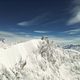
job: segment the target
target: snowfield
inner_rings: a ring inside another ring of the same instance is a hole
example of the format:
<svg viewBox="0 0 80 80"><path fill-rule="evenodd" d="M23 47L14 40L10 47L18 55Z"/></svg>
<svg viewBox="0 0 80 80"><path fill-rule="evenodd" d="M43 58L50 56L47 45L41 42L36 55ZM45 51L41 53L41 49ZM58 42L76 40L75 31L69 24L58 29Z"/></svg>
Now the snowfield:
<svg viewBox="0 0 80 80"><path fill-rule="evenodd" d="M57 46L58 45L54 43L56 42L51 41L44 39L46 40L37 39L33 39L35 40L32 40L25 42L14 45L12 45L12 46L5 49L4 48L0 48L0 80L80 80L80 52L75 50L69 49L64 49Z"/></svg>
<svg viewBox="0 0 80 80"><path fill-rule="evenodd" d="M23 58L21 59L26 59L27 56L32 55L30 54L34 51L32 50L37 50L37 47L39 43L39 40L32 40L24 43L20 43L16 45L14 45L6 49L1 48L0 53L0 63L4 65L4 66L8 68L12 66L17 62L18 62L21 57Z"/></svg>

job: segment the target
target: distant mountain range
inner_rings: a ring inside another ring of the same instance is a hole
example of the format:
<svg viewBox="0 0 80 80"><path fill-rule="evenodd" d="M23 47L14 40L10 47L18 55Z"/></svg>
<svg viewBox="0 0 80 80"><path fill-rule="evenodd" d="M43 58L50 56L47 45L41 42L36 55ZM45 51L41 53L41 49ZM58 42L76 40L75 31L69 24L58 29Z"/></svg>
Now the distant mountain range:
<svg viewBox="0 0 80 80"><path fill-rule="evenodd" d="M62 47L65 49L71 49L75 50L80 51L80 45L69 44L71 45L66 45Z"/></svg>

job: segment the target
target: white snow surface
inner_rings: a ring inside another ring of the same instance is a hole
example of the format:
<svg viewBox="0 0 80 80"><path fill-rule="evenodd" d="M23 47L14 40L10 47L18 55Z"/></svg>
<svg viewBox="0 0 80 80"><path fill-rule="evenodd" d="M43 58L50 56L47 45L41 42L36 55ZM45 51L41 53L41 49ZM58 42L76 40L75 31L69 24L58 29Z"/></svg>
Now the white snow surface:
<svg viewBox="0 0 80 80"><path fill-rule="evenodd" d="M37 39L33 39L35 40L32 40L25 42L14 45L12 45L12 46L5 49L1 48L0 51L0 80L80 80L80 52L73 50L67 49L67 50L57 47L56 44L48 43L44 40Z"/></svg>
<svg viewBox="0 0 80 80"><path fill-rule="evenodd" d="M39 45L39 41L41 40L30 40L32 41L23 42L25 43L20 43L16 45L14 45L6 49L1 48L0 51L0 64L2 64L8 68L12 66L17 62L18 62L21 57L23 58L21 59L26 59L27 56L31 55L32 52L33 54L33 50L37 50L37 46Z"/></svg>

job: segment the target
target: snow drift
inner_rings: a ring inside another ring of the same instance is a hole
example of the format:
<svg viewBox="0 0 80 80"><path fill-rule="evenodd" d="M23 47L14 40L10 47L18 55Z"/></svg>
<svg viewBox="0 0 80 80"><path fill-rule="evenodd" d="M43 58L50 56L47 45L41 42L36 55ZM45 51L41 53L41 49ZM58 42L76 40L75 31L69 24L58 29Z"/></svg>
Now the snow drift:
<svg viewBox="0 0 80 80"><path fill-rule="evenodd" d="M37 40L33 40L17 44L10 47L6 49L1 49L0 52L0 80L80 80L80 52L76 51L77 50L72 50L68 49L66 50L59 47L52 41L50 41L46 39L47 40L43 40L35 39Z"/></svg>

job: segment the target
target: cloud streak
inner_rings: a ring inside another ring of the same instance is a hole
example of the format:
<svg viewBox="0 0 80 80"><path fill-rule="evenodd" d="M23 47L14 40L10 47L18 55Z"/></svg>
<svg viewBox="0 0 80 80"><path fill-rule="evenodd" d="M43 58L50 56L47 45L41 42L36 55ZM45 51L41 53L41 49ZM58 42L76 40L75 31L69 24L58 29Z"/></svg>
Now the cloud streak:
<svg viewBox="0 0 80 80"><path fill-rule="evenodd" d="M22 21L16 24L19 26L27 26L25 27L34 26L44 26L57 23L65 20L64 18L59 18L59 15L56 14L54 17L51 13L45 13L41 15L39 15L30 20L26 21ZM65 13L61 14L61 15L65 15L63 14Z"/></svg>
<svg viewBox="0 0 80 80"><path fill-rule="evenodd" d="M52 31L33 31L36 33L44 33L42 34L46 33L50 33Z"/></svg>
<svg viewBox="0 0 80 80"><path fill-rule="evenodd" d="M32 20L19 22L17 25L22 26L34 26L39 25L45 21L46 19L47 21L46 17L48 14L49 13L45 13L39 16L34 17Z"/></svg>
<svg viewBox="0 0 80 80"><path fill-rule="evenodd" d="M80 28L76 29L74 29L63 32L70 35L79 35L80 33Z"/></svg>
<svg viewBox="0 0 80 80"><path fill-rule="evenodd" d="M80 23L80 0L73 0L72 2L72 6L74 6L71 11L72 15L72 17L70 19L67 24L69 25L73 25L79 23Z"/></svg>
<svg viewBox="0 0 80 80"><path fill-rule="evenodd" d="M2 38L12 42L19 41L24 41L32 38L31 35L30 35L26 33L21 32L15 33L17 32L12 33L14 32L1 31L0 32L0 38Z"/></svg>

